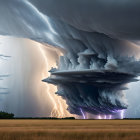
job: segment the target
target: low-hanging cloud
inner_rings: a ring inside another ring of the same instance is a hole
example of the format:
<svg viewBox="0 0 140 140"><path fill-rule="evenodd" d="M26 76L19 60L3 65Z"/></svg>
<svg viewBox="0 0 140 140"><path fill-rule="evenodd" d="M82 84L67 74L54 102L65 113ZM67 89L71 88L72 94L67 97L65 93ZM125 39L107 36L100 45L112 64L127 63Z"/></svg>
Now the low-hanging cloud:
<svg viewBox="0 0 140 140"><path fill-rule="evenodd" d="M0 59L5 60L6 60L12 56L8 56L6 55L0 54Z"/></svg>
<svg viewBox="0 0 140 140"><path fill-rule="evenodd" d="M140 2L136 0L124 0L126 1L118 0L119 1L109 0L106 1L102 0L72 0L68 1L64 0L31 0L27 1L23 0L2 0L0 4L0 15L1 19L0 26L0 35L8 35L33 39L39 42L45 43L62 48L65 54L61 56L58 69L53 69L50 71L52 75L43 81L54 84L58 86L58 90L57 94L65 99L68 105L68 109L71 113L80 115L80 109L93 114L113 114L119 111L127 108L127 102L126 104L123 90L126 90L126 84L130 82L135 82L137 81L136 77L140 75L140 65L139 56L140 49L138 43L137 43L140 38L140 15L139 17L140 12L139 5L140 7Z"/></svg>

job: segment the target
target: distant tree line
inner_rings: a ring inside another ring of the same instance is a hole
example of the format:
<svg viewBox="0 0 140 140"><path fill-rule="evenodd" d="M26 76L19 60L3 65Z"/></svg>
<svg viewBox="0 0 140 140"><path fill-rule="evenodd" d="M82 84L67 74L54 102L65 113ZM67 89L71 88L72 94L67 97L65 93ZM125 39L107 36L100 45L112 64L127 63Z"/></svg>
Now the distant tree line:
<svg viewBox="0 0 140 140"><path fill-rule="evenodd" d="M125 118L122 120L140 120L140 118Z"/></svg>
<svg viewBox="0 0 140 140"><path fill-rule="evenodd" d="M56 120L75 120L75 117L67 117L63 118L49 117L14 117L14 114L13 113L3 112L5 111L0 111L0 119L41 119ZM140 118L125 118L122 120L140 120ZM113 119L116 120L121 120L119 118L115 118L117 119ZM92 119L90 120L94 120L96 119Z"/></svg>
<svg viewBox="0 0 140 140"><path fill-rule="evenodd" d="M65 119L63 120L67 119L69 120L73 120L76 118L72 117L61 118L51 117L14 117L14 114L13 113L3 112L5 111L0 111L0 119L49 119L56 120L60 120Z"/></svg>
<svg viewBox="0 0 140 140"><path fill-rule="evenodd" d="M15 117L15 119L39 119L52 120L75 120L75 118L73 117L67 117L63 118L49 117Z"/></svg>
<svg viewBox="0 0 140 140"><path fill-rule="evenodd" d="M14 114L13 113L9 113L2 111L0 111L0 119L14 119Z"/></svg>

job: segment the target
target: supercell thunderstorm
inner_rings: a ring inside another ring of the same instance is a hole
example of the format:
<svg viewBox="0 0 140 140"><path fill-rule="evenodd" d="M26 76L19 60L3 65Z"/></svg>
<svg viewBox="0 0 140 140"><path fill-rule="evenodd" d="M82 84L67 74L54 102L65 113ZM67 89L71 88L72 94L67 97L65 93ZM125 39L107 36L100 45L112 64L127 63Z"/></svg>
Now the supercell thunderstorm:
<svg viewBox="0 0 140 140"><path fill-rule="evenodd" d="M140 33L140 2L136 0L124 0L126 1L119 0L115 1L115 0L60 0L28 0L1 0L0 9L0 15L1 19L0 26L0 35L7 35L28 38L42 43L46 43L62 49L63 54L60 58L57 69L53 67L50 71L51 75L42 81L56 85L59 88L56 94L66 100L68 106L68 110L71 114L82 115L85 117L83 112L87 112L91 114L98 115L108 115L109 119L113 115L120 113L123 118L123 110L128 107L125 97L125 90L127 90L127 84L131 82L136 82L140 72L140 49L139 45Z"/></svg>

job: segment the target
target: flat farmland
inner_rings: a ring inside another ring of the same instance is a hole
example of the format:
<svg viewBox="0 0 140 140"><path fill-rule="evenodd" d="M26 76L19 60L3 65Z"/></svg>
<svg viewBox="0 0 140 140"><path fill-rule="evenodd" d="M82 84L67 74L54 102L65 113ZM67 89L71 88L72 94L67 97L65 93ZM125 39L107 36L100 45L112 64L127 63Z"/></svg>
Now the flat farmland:
<svg viewBox="0 0 140 140"><path fill-rule="evenodd" d="M0 120L0 140L122 140L140 140L140 120Z"/></svg>

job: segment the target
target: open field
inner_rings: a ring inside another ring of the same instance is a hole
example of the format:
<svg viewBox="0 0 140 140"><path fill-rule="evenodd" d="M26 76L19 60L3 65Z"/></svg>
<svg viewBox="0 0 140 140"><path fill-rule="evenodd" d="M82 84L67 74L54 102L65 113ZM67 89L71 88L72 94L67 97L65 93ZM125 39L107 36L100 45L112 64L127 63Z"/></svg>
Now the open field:
<svg viewBox="0 0 140 140"><path fill-rule="evenodd" d="M122 140L140 140L140 120L0 120L0 140Z"/></svg>

